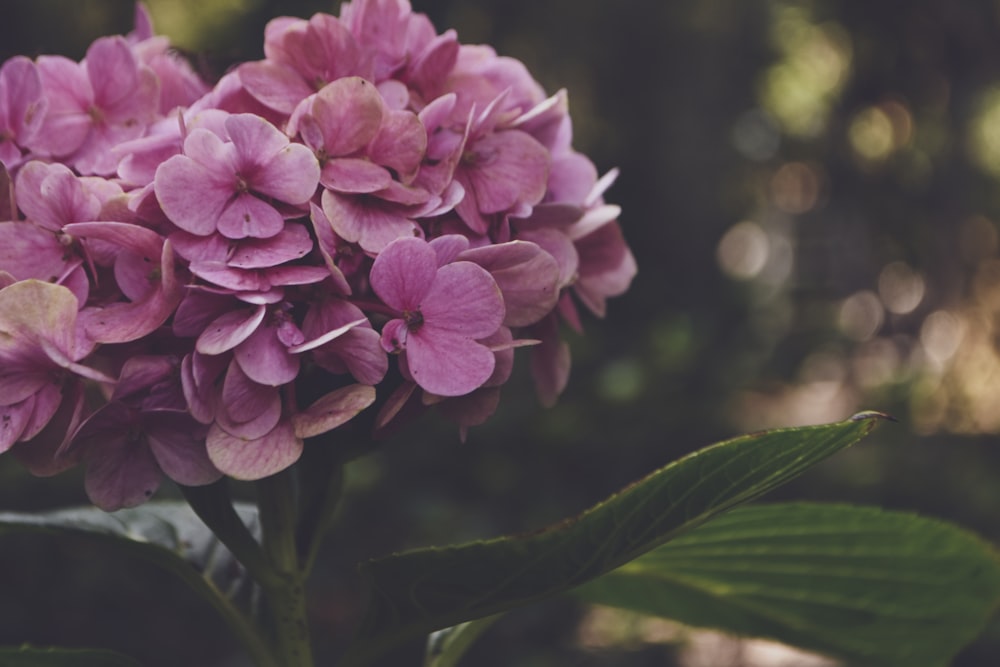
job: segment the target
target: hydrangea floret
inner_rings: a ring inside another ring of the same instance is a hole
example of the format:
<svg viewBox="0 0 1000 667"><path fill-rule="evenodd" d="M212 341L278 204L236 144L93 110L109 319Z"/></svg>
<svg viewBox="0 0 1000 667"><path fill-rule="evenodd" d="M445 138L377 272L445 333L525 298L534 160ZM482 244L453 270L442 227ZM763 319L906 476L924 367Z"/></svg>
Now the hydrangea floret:
<svg viewBox="0 0 1000 667"><path fill-rule="evenodd" d="M484 422L495 409L518 347L527 347L540 398L550 404L564 388L571 363L562 325L581 330L580 306L603 318L607 299L625 292L637 269L618 222L619 209L602 199L616 172L601 178L589 158L574 150L566 92L547 96L521 63L483 46L462 45L453 30L440 34L404 0L353 0L336 15L273 19L264 31L264 60L240 64L213 85L202 80L153 30L142 5L132 34L95 40L80 63L60 56L14 57L0 68L0 451L9 451L36 474L52 474L81 463L90 500L106 510L135 506L150 498L165 477L185 486L205 485L223 477L262 479L293 465L312 439L349 424L380 432L423 410L436 409L463 429Z"/></svg>

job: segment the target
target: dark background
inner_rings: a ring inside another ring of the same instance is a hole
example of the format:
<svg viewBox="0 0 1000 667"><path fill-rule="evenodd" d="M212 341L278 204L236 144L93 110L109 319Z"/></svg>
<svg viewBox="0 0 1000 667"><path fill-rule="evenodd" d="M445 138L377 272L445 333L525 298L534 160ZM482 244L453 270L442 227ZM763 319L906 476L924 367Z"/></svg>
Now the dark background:
<svg viewBox="0 0 1000 667"><path fill-rule="evenodd" d="M340 530L322 557L312 600L319 657L329 661L348 638L358 614L353 562L395 550L538 528L583 509L650 470L712 441L759 428L840 420L861 408L888 411L900 419L770 497L874 503L956 521L995 542L1000 539L1000 449L1000 356L997 349L1000 303L1000 4L983 0L842 1L716 0L594 2L590 0L431 0L415 3L441 30L456 28L462 43L485 43L522 60L549 92L568 88L578 147L604 171L618 165L623 173L607 197L624 208L621 222L641 269L628 295L612 301L606 321L587 319L585 337L571 335L575 366L568 390L556 408L543 410L534 399L523 363L508 386L498 415L461 444L453 428L431 416L348 469L349 493ZM6 539L0 552L0 643L103 645L130 652L150 665L240 665L223 624L165 576L86 546ZM490 631L467 658L469 665L671 665L671 644L580 639L588 610L559 599L511 614ZM212 79L234 62L262 57L263 26L272 17L336 10L329 2L246 0L149 0L154 23ZM0 55L56 53L80 59L93 38L131 29L131 2L7 0L1 6ZM0 459L0 509L25 510L85 502L78 473L44 481L29 478L10 459ZM990 665L1000 653L1000 627L995 623L954 664ZM410 647L385 663L418 665L419 647Z"/></svg>

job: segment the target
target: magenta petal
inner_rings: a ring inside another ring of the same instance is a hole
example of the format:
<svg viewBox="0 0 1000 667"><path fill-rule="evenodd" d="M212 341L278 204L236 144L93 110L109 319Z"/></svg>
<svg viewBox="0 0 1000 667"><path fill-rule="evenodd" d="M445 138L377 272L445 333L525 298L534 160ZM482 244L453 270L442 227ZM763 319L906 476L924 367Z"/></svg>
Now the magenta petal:
<svg viewBox="0 0 1000 667"><path fill-rule="evenodd" d="M425 325L418 333L410 333L406 343L406 356L409 370L415 382L425 390L441 396L457 396L466 394L483 385L492 375L495 364L495 354L484 346L467 337L442 330L437 330Z"/></svg>
<svg viewBox="0 0 1000 667"><path fill-rule="evenodd" d="M421 310L425 323L433 323L434 327L472 338L484 338L496 332L503 322L505 311L502 295L494 279L485 269L471 262L460 261L443 266L438 270L432 286L423 300Z"/></svg>
<svg viewBox="0 0 1000 667"><path fill-rule="evenodd" d="M273 428L281 417L281 401L280 392L274 387L258 384L247 377L238 364L232 362L229 366L223 385L217 420L228 432L247 438L254 438L262 436Z"/></svg>
<svg viewBox="0 0 1000 667"><path fill-rule="evenodd" d="M198 339L196 346L198 352L209 355L217 355L233 348L248 338L263 322L266 311L262 305L252 310L242 309L225 313L212 321Z"/></svg>
<svg viewBox="0 0 1000 667"><path fill-rule="evenodd" d="M284 219L274 207L248 192L239 195L225 206L218 218L217 223L218 232L230 239L240 239L248 237L263 238L270 238L280 233L284 225Z"/></svg>
<svg viewBox="0 0 1000 667"><path fill-rule="evenodd" d="M290 353L287 346L279 340L279 328L268 323L261 326L246 340L235 348L234 355L241 368L252 381L265 385L278 386L291 382L298 374L300 363L299 357Z"/></svg>
<svg viewBox="0 0 1000 667"><path fill-rule="evenodd" d="M292 416L292 424L296 436L302 439L316 436L329 431L347 422L375 401L375 387L361 385L353 385L338 389L320 398L303 411Z"/></svg>
<svg viewBox="0 0 1000 667"><path fill-rule="evenodd" d="M144 415L144 424L151 452L162 470L169 478L178 483L191 486L209 484L219 479L221 474L210 461L204 441L206 430L185 415L180 415L164 412Z"/></svg>
<svg viewBox="0 0 1000 667"><path fill-rule="evenodd" d="M295 463L301 455L303 446L302 440L296 437L289 421L283 421L261 438L253 439L246 439L231 435L217 425L213 425L209 432L207 442L208 453L212 462L221 472L236 479L247 480L256 480L281 471Z"/></svg>
<svg viewBox="0 0 1000 667"><path fill-rule="evenodd" d="M5 452L19 440L26 427L34 409L34 393L27 398L12 405L6 405L0 406L0 453Z"/></svg>
<svg viewBox="0 0 1000 667"><path fill-rule="evenodd" d="M136 506L148 500L158 488L162 478L162 474L154 457L147 447L131 441L123 435L119 438L103 443L99 448L88 451L85 489L89 499L104 511L111 511Z"/></svg>
<svg viewBox="0 0 1000 667"><path fill-rule="evenodd" d="M370 282L375 293L388 305L400 311L417 309L430 290L438 270L436 256L433 249L423 240L414 238L401 238L390 243L376 258L370 273Z"/></svg>

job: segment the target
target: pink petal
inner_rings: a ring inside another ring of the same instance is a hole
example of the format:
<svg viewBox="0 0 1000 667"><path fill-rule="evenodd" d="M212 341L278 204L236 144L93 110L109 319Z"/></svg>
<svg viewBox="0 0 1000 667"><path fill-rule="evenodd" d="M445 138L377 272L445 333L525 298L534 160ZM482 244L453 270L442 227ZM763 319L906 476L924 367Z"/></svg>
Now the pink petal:
<svg viewBox="0 0 1000 667"><path fill-rule="evenodd" d="M26 427L34 409L34 392L32 395L23 400L13 404L0 406L0 453L6 452L19 440Z"/></svg>
<svg viewBox="0 0 1000 667"><path fill-rule="evenodd" d="M433 329L425 324L421 330L410 334L406 342L406 357L409 370L415 382L425 390L441 396L457 396L466 394L483 385L493 373L496 359L492 351L471 339L445 330Z"/></svg>
<svg viewBox="0 0 1000 667"><path fill-rule="evenodd" d="M291 114L298 103L314 92L296 71L284 65L270 61L243 63L237 70L241 83L252 96L270 108L285 114Z"/></svg>
<svg viewBox="0 0 1000 667"><path fill-rule="evenodd" d="M416 176L427 148L427 131L416 115L409 111L393 110L386 114L378 133L369 146L367 152L370 159L377 164L382 165L394 170L404 184L410 184Z"/></svg>
<svg viewBox="0 0 1000 667"><path fill-rule="evenodd" d="M222 401L217 420L228 432L247 438L255 438L264 435L278 423L281 415L281 400L280 393L276 388L259 384L248 378L237 363L233 362L229 365L224 382L221 397Z"/></svg>
<svg viewBox="0 0 1000 667"><path fill-rule="evenodd" d="M302 204L311 199L315 192L320 179L320 166L313 152L301 144L289 144L280 150L257 171L252 178L250 185L257 192L291 204Z"/></svg>
<svg viewBox="0 0 1000 667"><path fill-rule="evenodd" d="M312 104L311 114L317 122L325 139L322 147L329 156L346 156L358 151L369 143L377 134L385 109L381 96L371 83L359 77L344 77L323 87L317 94Z"/></svg>
<svg viewBox="0 0 1000 667"><path fill-rule="evenodd" d="M421 234L419 227L414 221L399 211L399 207L381 202L377 199L356 197L341 195L326 189L321 198L324 215L335 232L343 239L351 243L357 243L366 251L372 253L380 253L394 240L404 237L413 237Z"/></svg>
<svg viewBox="0 0 1000 667"><path fill-rule="evenodd" d="M431 324L434 328L472 338L484 338L496 332L503 322L505 311L502 295L494 279L485 269L471 262L460 261L443 266L438 270L432 286L420 305L425 328Z"/></svg>
<svg viewBox="0 0 1000 667"><path fill-rule="evenodd" d="M265 268L270 267L304 257L312 250L313 242L304 224L290 223L285 225L280 233L268 239L246 239L238 244L227 263L229 266L246 269Z"/></svg>
<svg viewBox="0 0 1000 667"><path fill-rule="evenodd" d="M559 296L559 268L554 258L535 244L522 241L514 241L506 243L472 249L462 253L461 259L473 262L487 270L495 280L502 293L506 313L503 324L509 327L526 326L539 320L554 308Z"/></svg>
<svg viewBox="0 0 1000 667"><path fill-rule="evenodd" d="M214 465L223 473L236 479L247 480L256 480L281 471L295 463L301 455L303 445L302 440L296 437L290 422L286 420L281 422L272 430L261 438L253 439L244 439L228 434L217 425L213 425L208 434L207 446L209 457Z"/></svg>
<svg viewBox="0 0 1000 667"><path fill-rule="evenodd" d="M391 175L386 169L364 158L338 158L328 161L323 167L320 178L320 182L324 187L344 193L367 193L376 192L388 187L392 181Z"/></svg>
<svg viewBox="0 0 1000 667"><path fill-rule="evenodd" d="M106 511L114 511L119 509L137 506L150 499L158 488L162 479L162 474L148 447L135 445L123 437L110 441L88 460L85 482L85 489L89 499L97 506Z"/></svg>
<svg viewBox="0 0 1000 667"><path fill-rule="evenodd" d="M532 334L541 340L541 344L533 349L531 359L531 371L541 403L547 407L551 407L567 385L571 364L569 344L559 336L557 318L553 313L532 327Z"/></svg>
<svg viewBox="0 0 1000 667"><path fill-rule="evenodd" d="M267 238L277 235L284 228L284 219L274 207L255 196L249 193L242 193L227 204L218 217L217 226L219 233L231 239L240 239L248 237Z"/></svg>
<svg viewBox="0 0 1000 667"><path fill-rule="evenodd" d="M461 172L471 186L479 212L488 214L503 211L518 203L534 204L539 202L544 194L548 178L549 162L549 152L529 134L516 130L509 130L483 136L465 149L470 157L464 160Z"/></svg>
<svg viewBox="0 0 1000 667"><path fill-rule="evenodd" d="M216 173L184 155L175 155L157 168L154 183L156 197L166 216L177 226L193 234L207 236L215 231L218 219L235 193L234 177ZM191 136L199 132L215 137L206 130L195 130Z"/></svg>
<svg viewBox="0 0 1000 667"><path fill-rule="evenodd" d="M61 279L74 264L66 259L66 247L60 243L54 233L28 222L0 222L0 269L9 273L21 280L35 278L48 282L55 282Z"/></svg>
<svg viewBox="0 0 1000 667"><path fill-rule="evenodd" d="M159 466L168 477L178 483L191 486L206 485L221 478L221 472L217 470L208 457L205 441L205 430L185 415L180 415L164 412L144 415L144 423L150 449Z"/></svg>
<svg viewBox="0 0 1000 667"><path fill-rule="evenodd" d="M413 238L400 238L387 245L375 260L370 273L370 282L373 290L387 305L400 311L413 310L418 309L434 283L438 271L435 252L424 240Z"/></svg>
<svg viewBox="0 0 1000 667"><path fill-rule="evenodd" d="M246 340L235 348L234 355L237 362L246 375L253 381L264 385L279 386L293 381L298 374L300 366L300 358L290 353L288 347L279 340L279 327L269 322L261 326Z"/></svg>
<svg viewBox="0 0 1000 667"><path fill-rule="evenodd" d="M294 415L291 421L296 436L304 439L325 433L347 422L375 401L375 387L360 385L353 385L338 389L318 399L305 410Z"/></svg>
<svg viewBox="0 0 1000 667"><path fill-rule="evenodd" d="M0 126L13 132L13 139L23 146L31 142L44 119L49 101L44 97L41 81L35 65L31 60L23 56L15 56L4 63L0 70Z"/></svg>

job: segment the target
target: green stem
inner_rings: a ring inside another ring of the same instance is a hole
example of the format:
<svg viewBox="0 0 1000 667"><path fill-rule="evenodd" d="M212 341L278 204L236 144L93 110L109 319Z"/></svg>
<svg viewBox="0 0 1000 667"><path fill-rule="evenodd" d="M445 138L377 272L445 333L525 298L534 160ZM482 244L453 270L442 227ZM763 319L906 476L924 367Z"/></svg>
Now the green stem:
<svg viewBox="0 0 1000 667"><path fill-rule="evenodd" d="M305 600L305 573L298 554L295 531L297 523L295 491L290 471L287 470L258 481L258 506L263 535L263 549L271 570L276 577L260 582L267 603L274 636L275 650L283 667L313 667L313 662Z"/></svg>

